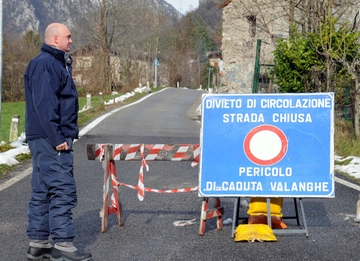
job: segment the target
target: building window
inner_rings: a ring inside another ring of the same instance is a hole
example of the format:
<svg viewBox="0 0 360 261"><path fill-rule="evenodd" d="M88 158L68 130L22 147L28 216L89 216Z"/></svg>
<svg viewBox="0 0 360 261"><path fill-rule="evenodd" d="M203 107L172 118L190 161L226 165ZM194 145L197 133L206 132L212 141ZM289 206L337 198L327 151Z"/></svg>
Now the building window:
<svg viewBox="0 0 360 261"><path fill-rule="evenodd" d="M286 37L284 35L280 34L274 34L272 39L274 46L276 44L279 39L283 39Z"/></svg>
<svg viewBox="0 0 360 261"><path fill-rule="evenodd" d="M255 37L256 35L256 16L254 15L249 15L248 17L247 15L247 20L249 24L249 33L250 37Z"/></svg>

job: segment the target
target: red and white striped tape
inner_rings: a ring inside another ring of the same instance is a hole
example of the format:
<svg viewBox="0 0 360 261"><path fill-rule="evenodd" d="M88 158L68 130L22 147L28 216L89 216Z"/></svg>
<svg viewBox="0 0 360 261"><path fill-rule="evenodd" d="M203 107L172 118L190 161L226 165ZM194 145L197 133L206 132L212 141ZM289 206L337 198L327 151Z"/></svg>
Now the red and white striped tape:
<svg viewBox="0 0 360 261"><path fill-rule="evenodd" d="M167 152L175 153L174 154L171 159L166 159L173 161L181 161L189 159L189 150L192 146L193 151L192 152L194 160L192 164L193 167L197 165L199 161L200 157L200 144L172 144L174 145L166 144L153 144L155 145L147 144L114 144L113 157L114 160L121 160L121 158L126 161L135 160L136 155L143 145L148 150L145 160L158 160L164 156L160 154L163 150ZM104 161L104 146L107 144L95 144L95 152L94 156L96 160ZM177 148L175 152L171 151Z"/></svg>
<svg viewBox="0 0 360 261"><path fill-rule="evenodd" d="M116 172L115 168L114 167L112 163L110 166L110 174L112 186L113 188L113 192L111 196L111 203L114 208L115 209L117 210L119 208L118 203L117 197L115 197L115 193L118 194L118 189L119 183L117 179Z"/></svg>
<svg viewBox="0 0 360 261"><path fill-rule="evenodd" d="M195 150L193 152L194 156L194 160L191 165L192 167L196 167L194 166L198 165L199 160L200 156L201 148L200 150L200 145L196 146L194 146Z"/></svg>
<svg viewBox="0 0 360 261"><path fill-rule="evenodd" d="M190 146L180 146L176 153L175 154L172 159L172 161L181 161L189 147Z"/></svg>
<svg viewBox="0 0 360 261"><path fill-rule="evenodd" d="M136 151L137 152L140 145L141 144L131 144L129 149L128 150L125 160L134 160L136 155Z"/></svg>
<svg viewBox="0 0 360 261"><path fill-rule="evenodd" d="M114 156L114 160L120 160L120 156L123 146L123 144L115 144L114 147L114 153L113 151Z"/></svg>
<svg viewBox="0 0 360 261"><path fill-rule="evenodd" d="M198 191L198 187L190 188L173 189L169 190L162 190L150 188L146 188L145 186L144 191L149 192L164 194L177 193L186 193L191 192ZM135 186L126 184L124 183L118 182L118 186L122 186L137 190L141 189L138 187L140 186Z"/></svg>
<svg viewBox="0 0 360 261"><path fill-rule="evenodd" d="M165 144L157 144L155 145L151 148L150 149L148 145L147 148L151 150L149 152L145 159L151 161L151 160L155 160L155 159L163 148L164 148Z"/></svg>
<svg viewBox="0 0 360 261"><path fill-rule="evenodd" d="M144 158L144 144L142 144L140 148L142 157L142 159L139 173L138 188L138 197L139 201L143 201L144 199L145 189L144 182L143 169L145 165L147 171L149 171L149 167L145 159Z"/></svg>
<svg viewBox="0 0 360 261"><path fill-rule="evenodd" d="M104 159L105 153L104 155L105 151L104 148L105 144L96 144L95 157L96 160L103 161Z"/></svg>
<svg viewBox="0 0 360 261"><path fill-rule="evenodd" d="M185 188L179 189L165 190L161 190L149 188L145 188L145 191L148 192L160 193L164 194L171 193L184 193L198 191L198 187L193 187L195 188Z"/></svg>
<svg viewBox="0 0 360 261"><path fill-rule="evenodd" d="M196 218L189 220L184 220L174 221L173 224L175 226L184 226L194 224L196 223Z"/></svg>
<svg viewBox="0 0 360 261"><path fill-rule="evenodd" d="M155 160L159 155L162 150L169 151L173 150L178 145L158 144L150 145L152 144L115 144L113 152L113 160L121 160L121 154L124 150L126 152L124 160L129 161L135 159L137 153L140 148L141 159L138 183L137 187L118 182L114 168L114 166L110 168L110 173L112 181L112 185L117 193L117 186L124 186L138 190L138 199L143 202L145 191L165 194L168 193L178 193L198 191L198 187L166 190L161 190L149 188L145 188L144 181L144 168L149 172L149 167L146 160ZM170 161L180 161L189 159L187 152L190 148L190 144L181 144L172 157ZM95 151L95 159L98 160L103 161L105 157L105 150L104 148L106 144L96 144ZM194 160L191 165L193 167L198 164L200 156L200 144L193 144L193 154ZM114 208L118 208L114 193L111 196L111 202ZM145 158L145 146L148 152Z"/></svg>

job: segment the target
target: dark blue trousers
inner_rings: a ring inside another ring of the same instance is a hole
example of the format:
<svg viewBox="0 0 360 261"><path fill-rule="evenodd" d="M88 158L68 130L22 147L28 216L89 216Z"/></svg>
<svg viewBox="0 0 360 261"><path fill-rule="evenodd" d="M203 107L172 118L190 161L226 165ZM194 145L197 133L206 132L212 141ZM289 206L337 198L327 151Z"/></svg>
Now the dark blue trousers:
<svg viewBox="0 0 360 261"><path fill-rule="evenodd" d="M67 139L70 150L59 153L50 143L45 137L40 139L32 140L28 141L29 148L32 154L32 159L33 171L31 175L31 185L32 189L31 196L28 206L28 221L27 234L29 239L42 240L48 240L49 236L56 242L71 242L75 236L74 227L72 216L72 209L77 205L76 184L73 175L73 163L74 159L72 147L72 139Z"/></svg>

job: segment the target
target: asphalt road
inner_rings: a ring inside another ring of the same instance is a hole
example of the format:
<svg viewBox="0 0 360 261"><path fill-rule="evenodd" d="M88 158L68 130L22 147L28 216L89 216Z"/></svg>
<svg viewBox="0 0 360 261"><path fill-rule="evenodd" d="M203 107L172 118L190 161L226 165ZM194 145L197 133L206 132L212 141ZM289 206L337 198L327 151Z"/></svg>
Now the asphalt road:
<svg viewBox="0 0 360 261"><path fill-rule="evenodd" d="M100 233L101 221L99 214L102 202L103 175L104 171L100 162L86 160L86 145L96 143L135 143L162 144L199 143L200 124L192 119L195 110L200 103L202 91L171 88L148 96L143 101L119 110L97 124L93 129L89 129L74 145L75 157L75 171L78 193L78 205L74 210L74 220L76 232L75 244L80 250L91 251L95 261L140 260L298 260L360 260L359 247L360 224L354 221L359 191L337 183L334 199L307 198L303 200L306 219L309 232L309 238L302 234L277 235L277 242L235 242L231 236L232 224L225 224L222 230L217 230L215 219L208 220L204 236L198 234L202 199L195 192L166 194L146 193L144 201L140 202L137 197L137 191L121 186L119 195L123 210L125 225L121 227L117 225L117 219L114 214L109 217L108 229L107 233ZM27 204L30 193L29 175L16 183L0 192L1 215L0 220L0 261L24 261L28 242L25 232L27 223ZM150 170L144 173L145 187L160 189L191 188L198 185L198 167L192 168L189 162L148 162ZM140 162L116 161L118 181L131 185L137 185ZM224 220L233 217L234 198L222 198L221 203L225 210ZM283 215L293 215L293 199L285 199L283 207ZM173 225L174 221L197 218L196 224L178 227ZM295 219L284 220L292 228L298 228ZM246 208L240 208L242 215L246 214Z"/></svg>

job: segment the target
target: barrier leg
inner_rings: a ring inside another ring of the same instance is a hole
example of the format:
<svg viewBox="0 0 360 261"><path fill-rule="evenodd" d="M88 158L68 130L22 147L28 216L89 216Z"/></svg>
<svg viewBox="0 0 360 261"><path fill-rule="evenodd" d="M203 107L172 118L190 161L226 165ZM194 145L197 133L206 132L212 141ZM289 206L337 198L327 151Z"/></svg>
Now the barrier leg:
<svg viewBox="0 0 360 261"><path fill-rule="evenodd" d="M105 153L104 154L104 159L103 164L104 174L103 197L103 202L102 207L100 212L101 222L101 232L106 232L108 223L108 215L116 213L118 218L118 224L123 227L124 223L123 218L121 214L122 210L121 203L119 202L118 191L118 184L115 163L113 159L113 147L110 145L106 145L104 148ZM112 185L112 190L113 194L110 200L110 206L109 203L109 191L110 181Z"/></svg>
<svg viewBox="0 0 360 261"><path fill-rule="evenodd" d="M110 160L106 160L103 162L104 172L104 176L103 195L103 202L102 207L100 211L101 223L101 232L106 232L107 230L107 224L109 211L108 202L109 201L108 194L109 190L110 166Z"/></svg>
<svg viewBox="0 0 360 261"><path fill-rule="evenodd" d="M203 198L201 212L200 224L199 231L199 235L204 235L205 233L206 220L212 218L217 217L217 222L216 222L218 230L222 229L223 225L222 214L223 216L224 210L222 206L221 208L221 205L220 198L217 197L213 200L215 200L215 206L213 209L209 209L208 205L209 203L209 198Z"/></svg>
<svg viewBox="0 0 360 261"><path fill-rule="evenodd" d="M232 230L231 235L233 238L235 234L235 230L238 225L239 215L240 199L240 197L239 197L235 199L234 204L233 219L232 226Z"/></svg>
<svg viewBox="0 0 360 261"><path fill-rule="evenodd" d="M119 226L124 226L124 221L122 215L122 207L118 195L117 177L116 173L115 162L112 160L106 160L105 165L104 181L103 194L103 203L102 208L100 212L100 216L102 221L101 232L107 232L108 215L117 213L118 222ZM111 199L111 203L109 206L109 191L110 181L113 188L113 193Z"/></svg>
<svg viewBox="0 0 360 261"><path fill-rule="evenodd" d="M113 192L112 205L111 205L109 210L109 214L113 214L116 213L117 215L119 227L124 225L124 222L122 214L122 206L120 201L119 198L118 186L116 182L113 181L112 184L113 188ZM117 177L115 163L112 159L110 162L110 172L114 179L117 181Z"/></svg>

